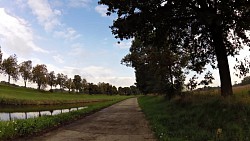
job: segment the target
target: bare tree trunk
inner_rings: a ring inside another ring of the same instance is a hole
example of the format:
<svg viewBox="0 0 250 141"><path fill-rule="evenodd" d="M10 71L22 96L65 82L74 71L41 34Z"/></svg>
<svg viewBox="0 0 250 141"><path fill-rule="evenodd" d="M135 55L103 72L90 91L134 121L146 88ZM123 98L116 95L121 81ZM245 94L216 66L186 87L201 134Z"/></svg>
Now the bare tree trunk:
<svg viewBox="0 0 250 141"><path fill-rule="evenodd" d="M10 85L10 75L8 75L8 82Z"/></svg>
<svg viewBox="0 0 250 141"><path fill-rule="evenodd" d="M221 88L221 95L225 97L228 96L233 95L231 80L230 71L228 62L227 53L226 47L223 41L222 28L219 27L221 26L214 26L212 27L211 28L211 32L214 43L215 48L215 52L217 59L219 71L220 76Z"/></svg>
<svg viewBox="0 0 250 141"><path fill-rule="evenodd" d="M26 82L28 81L24 80L25 87L26 89Z"/></svg>

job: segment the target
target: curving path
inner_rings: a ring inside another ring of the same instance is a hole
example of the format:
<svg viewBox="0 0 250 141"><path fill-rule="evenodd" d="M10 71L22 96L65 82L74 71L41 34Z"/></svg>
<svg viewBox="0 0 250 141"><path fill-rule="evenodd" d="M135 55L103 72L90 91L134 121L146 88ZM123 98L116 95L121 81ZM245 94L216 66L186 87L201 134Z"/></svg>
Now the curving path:
<svg viewBox="0 0 250 141"><path fill-rule="evenodd" d="M156 141L151 130L149 129L148 124L143 114L140 109L136 98L131 98L111 106L91 115L60 128L54 131L52 131L41 136L28 139L24 140L37 141Z"/></svg>

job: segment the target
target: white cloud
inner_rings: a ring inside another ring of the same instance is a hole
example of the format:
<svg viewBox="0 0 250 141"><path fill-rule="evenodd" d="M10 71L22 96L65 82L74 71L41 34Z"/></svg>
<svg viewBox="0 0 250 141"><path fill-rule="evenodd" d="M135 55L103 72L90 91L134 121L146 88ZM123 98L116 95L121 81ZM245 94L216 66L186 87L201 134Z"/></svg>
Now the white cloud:
<svg viewBox="0 0 250 141"><path fill-rule="evenodd" d="M70 0L68 4L70 7L78 8L79 7L88 7L89 5L92 1L90 0Z"/></svg>
<svg viewBox="0 0 250 141"><path fill-rule="evenodd" d="M53 56L53 58L56 62L61 64L64 63L64 60L63 60L61 55L58 54L58 55Z"/></svg>
<svg viewBox="0 0 250 141"><path fill-rule="evenodd" d="M103 5L99 5L95 7L95 11L100 14L101 14L102 17L107 17L106 12L107 14L107 6Z"/></svg>
<svg viewBox="0 0 250 141"><path fill-rule="evenodd" d="M0 8L0 18L1 16L0 25L0 41L3 48L7 48L16 52L12 52L15 53L22 55L26 55L32 52L32 51L44 53L48 53L49 52L45 50L36 45L34 41L35 36L34 35L32 30L27 21L18 17L16 17L12 16L7 13L6 13L4 8Z"/></svg>
<svg viewBox="0 0 250 141"><path fill-rule="evenodd" d="M119 47L121 49L127 49L131 47L132 43L132 41L122 41L124 42L117 43L116 42L114 46Z"/></svg>
<svg viewBox="0 0 250 141"><path fill-rule="evenodd" d="M69 27L70 28L68 28L63 31L55 31L54 34L55 37L62 38L68 40L73 40L79 38L81 35L77 33L74 29Z"/></svg>
<svg viewBox="0 0 250 141"><path fill-rule="evenodd" d="M72 48L70 52L69 51L68 55L73 56L85 56L87 54L83 47L83 45L79 43L76 43L72 45L71 48Z"/></svg>
<svg viewBox="0 0 250 141"><path fill-rule="evenodd" d="M61 11L56 9L54 11L50 6L50 5L47 0L28 0L28 4L31 9L33 14L34 14L39 22L44 28L46 31L50 31L56 27L56 26L60 26L62 25L58 18L61 14Z"/></svg>
<svg viewBox="0 0 250 141"><path fill-rule="evenodd" d="M115 71L111 69L105 67L99 66L87 66L89 67L79 68L69 67L65 67L62 71L70 77L72 78L77 74L81 76L87 80L89 82L97 84L98 82L102 82L109 83L118 87L120 86L124 87L133 85L135 82L135 78L131 77L127 77L115 76Z"/></svg>

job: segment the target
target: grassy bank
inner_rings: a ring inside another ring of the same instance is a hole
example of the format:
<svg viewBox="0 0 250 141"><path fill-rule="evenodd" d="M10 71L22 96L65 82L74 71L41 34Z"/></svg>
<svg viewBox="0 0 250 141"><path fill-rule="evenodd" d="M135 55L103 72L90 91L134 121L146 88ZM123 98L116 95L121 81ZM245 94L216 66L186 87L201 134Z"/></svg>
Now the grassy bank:
<svg viewBox="0 0 250 141"><path fill-rule="evenodd" d="M58 93L43 92L32 89L18 87L8 86L0 84L0 104L12 104L16 105L31 104L37 105L42 104L53 104L80 103L84 103L96 101L102 101L120 98L120 96L116 96L98 95L88 95L84 94L66 93L62 93L56 92Z"/></svg>
<svg viewBox="0 0 250 141"><path fill-rule="evenodd" d="M183 98L176 98L170 101L164 99L164 97L158 96L144 96L139 98L139 103L148 120L150 121L151 126L159 140L166 141L245 141L250 140L250 95L237 95L233 97L229 98L223 98L217 95L190 95Z"/></svg>
<svg viewBox="0 0 250 141"><path fill-rule="evenodd" d="M81 118L91 113L99 110L105 107L109 106L122 100L126 98L122 97L118 98L120 99L115 99L111 101L108 101L90 104L87 109L83 109L78 111L75 111L54 116L45 116L33 119L21 120L10 121L0 122L0 140L5 140L14 139L18 137L26 137L32 135L38 134L42 132L48 131L54 128L56 128L67 123Z"/></svg>

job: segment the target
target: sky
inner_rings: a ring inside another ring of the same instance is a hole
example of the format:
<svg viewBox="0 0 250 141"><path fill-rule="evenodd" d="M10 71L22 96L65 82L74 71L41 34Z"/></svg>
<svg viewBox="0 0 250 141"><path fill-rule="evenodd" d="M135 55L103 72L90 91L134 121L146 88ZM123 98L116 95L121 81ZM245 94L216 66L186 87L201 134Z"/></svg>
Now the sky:
<svg viewBox="0 0 250 141"><path fill-rule="evenodd" d="M114 38L109 27L112 23L115 17L113 16L106 16L106 7L102 5L98 5L98 0L0 0L0 44L4 59L16 53L17 57L18 63L29 60L31 60L34 67L37 64L46 64L48 71L55 71L55 73L62 73L67 75L72 78L76 75L79 75L83 78L92 83L105 82L116 86L120 86L124 87L133 85L135 82L134 70L120 63L121 59L129 52L129 48L131 45L131 41L125 41L118 44L118 40ZM21 77L17 83L21 83L22 86L23 84ZM2 80L7 81L7 77L2 76Z"/></svg>
<svg viewBox="0 0 250 141"><path fill-rule="evenodd" d="M123 41L120 44L116 43L120 40L114 38L109 27L115 18L115 15L111 16L106 16L106 7L102 5L98 5L98 0L0 0L0 43L3 54L3 58L7 58L11 55L16 54L18 58L18 63L29 60L31 60L33 65L40 64L46 64L48 71L55 71L55 73L62 73L68 75L71 79L75 75L79 75L83 78L92 83L105 82L119 87L132 86L135 82L135 75L133 69L120 64L121 59L129 52L129 48L131 45L131 40ZM235 76L233 68L235 62L235 58L229 58L229 63L231 70L232 83L240 82L240 79ZM207 68L214 74L215 80L213 86L220 86L218 70L214 70L209 67ZM242 58L248 55L249 53L246 49L240 52L241 55L236 57ZM7 77L1 74L0 79L6 81L7 81ZM23 86L23 81L21 78L16 83ZM187 81L193 73L186 78ZM31 82L29 85L33 85Z"/></svg>

